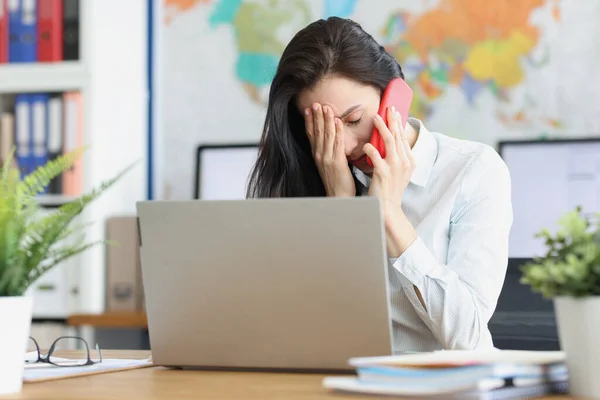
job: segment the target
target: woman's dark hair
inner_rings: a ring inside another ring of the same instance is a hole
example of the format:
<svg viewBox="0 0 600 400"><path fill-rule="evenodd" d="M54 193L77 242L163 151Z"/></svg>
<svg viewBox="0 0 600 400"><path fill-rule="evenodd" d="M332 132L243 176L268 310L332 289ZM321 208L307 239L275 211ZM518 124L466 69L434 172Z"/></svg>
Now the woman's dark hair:
<svg viewBox="0 0 600 400"><path fill-rule="evenodd" d="M297 33L288 44L283 53L270 88L267 111L257 160L249 177L247 192L247 198L282 197L302 197L325 196L325 189L315 164L305 129L304 119L296 108L296 97L303 89L313 87L322 78L329 75L338 75L379 88L382 93L392 79L399 77L404 78L401 68L394 58L354 21L337 17L331 17L326 20L315 21Z"/></svg>

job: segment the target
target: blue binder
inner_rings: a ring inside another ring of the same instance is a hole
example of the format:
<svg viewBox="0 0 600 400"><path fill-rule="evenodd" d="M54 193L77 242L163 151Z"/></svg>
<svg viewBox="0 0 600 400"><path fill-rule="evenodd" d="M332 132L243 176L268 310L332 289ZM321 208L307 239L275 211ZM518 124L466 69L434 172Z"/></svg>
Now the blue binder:
<svg viewBox="0 0 600 400"><path fill-rule="evenodd" d="M22 62L33 62L37 61L37 23L38 19L37 14L37 0L21 0L21 40Z"/></svg>
<svg viewBox="0 0 600 400"><path fill-rule="evenodd" d="M13 63L26 62L33 62L37 61L37 0L8 0L9 26L9 62Z"/></svg>
<svg viewBox="0 0 600 400"><path fill-rule="evenodd" d="M32 132L31 127L32 118L30 110L31 106L29 94L19 94L15 96L15 134L14 141L16 149L15 156L18 166L21 172L21 178L23 178L33 171L34 159L31 145L32 139Z"/></svg>
<svg viewBox="0 0 600 400"><path fill-rule="evenodd" d="M9 62L21 62L23 58L22 52L21 35L22 31L21 26L22 17L21 10L21 0L8 0L8 5L9 38Z"/></svg>
<svg viewBox="0 0 600 400"><path fill-rule="evenodd" d="M49 124L49 117L48 108L49 94L31 94L29 98L30 104L30 113L31 129L30 140L32 152L31 170L34 170L41 166L45 165L48 161L49 157L48 150ZM50 191L47 185L42 193L47 193Z"/></svg>

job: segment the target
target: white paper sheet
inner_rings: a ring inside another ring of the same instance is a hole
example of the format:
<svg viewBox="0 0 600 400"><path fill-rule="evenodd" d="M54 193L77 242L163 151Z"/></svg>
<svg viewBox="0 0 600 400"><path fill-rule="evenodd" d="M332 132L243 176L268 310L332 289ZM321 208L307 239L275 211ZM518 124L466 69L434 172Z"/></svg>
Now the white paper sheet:
<svg viewBox="0 0 600 400"><path fill-rule="evenodd" d="M23 379L24 382L32 382L53 379L72 377L82 375L131 369L140 367L153 366L152 357L144 359L103 359L101 363L87 366L75 367L59 367L46 363L25 363L25 367ZM35 352L27 353L25 360L33 360L37 357ZM67 362L72 361L76 363L81 361L62 358L56 358L57 361Z"/></svg>

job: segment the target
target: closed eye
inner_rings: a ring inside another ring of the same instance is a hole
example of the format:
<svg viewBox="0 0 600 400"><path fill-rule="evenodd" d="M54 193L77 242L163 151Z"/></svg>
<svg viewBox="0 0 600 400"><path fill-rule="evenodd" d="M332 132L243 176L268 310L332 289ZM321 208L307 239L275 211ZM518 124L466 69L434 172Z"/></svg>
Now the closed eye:
<svg viewBox="0 0 600 400"><path fill-rule="evenodd" d="M362 118L362 115L361 117L355 120L350 121L346 122L350 125L357 125L361 122Z"/></svg>

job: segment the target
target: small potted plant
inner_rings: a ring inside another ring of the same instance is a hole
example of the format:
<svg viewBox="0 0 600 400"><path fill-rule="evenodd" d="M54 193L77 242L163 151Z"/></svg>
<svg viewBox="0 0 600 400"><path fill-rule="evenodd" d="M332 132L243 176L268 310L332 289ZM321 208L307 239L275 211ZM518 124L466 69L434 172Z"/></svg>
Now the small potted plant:
<svg viewBox="0 0 600 400"><path fill-rule="evenodd" d="M33 304L33 298L24 295L28 287L47 271L63 261L103 241L85 242L83 232L84 226L73 226L72 222L87 206L121 178L133 165L129 166L115 177L103 183L91 192L65 204L48 214L40 215L40 206L36 198L53 179L71 167L85 149L79 149L54 159L22 178L19 170L14 163L14 148L0 166L0 338L0 395L19 392L22 387L25 355L31 323ZM79 234L79 240L64 240Z"/></svg>
<svg viewBox="0 0 600 400"><path fill-rule="evenodd" d="M521 282L530 286L533 291L553 300L561 349L565 352L569 375L569 388L572 395L588 398L600 398L600 381L597 377L596 365L600 358L600 214L585 215L580 207L559 218L557 231L553 236L546 228L535 236L544 239L547 250L546 254L523 266Z"/></svg>

